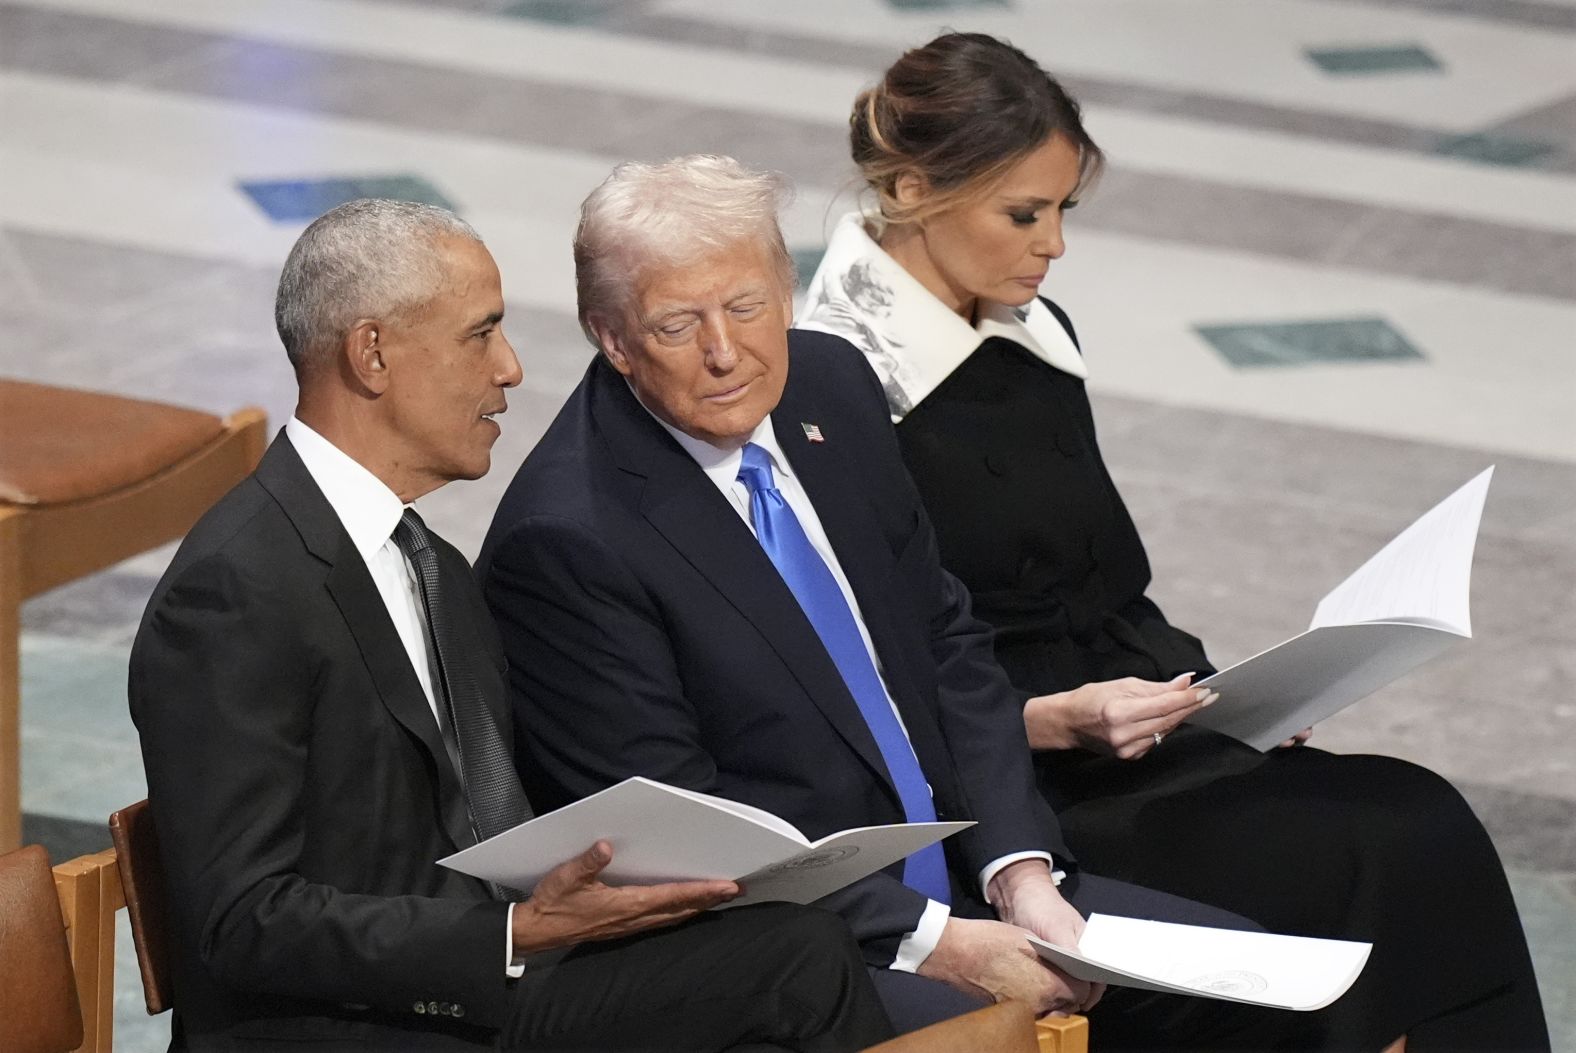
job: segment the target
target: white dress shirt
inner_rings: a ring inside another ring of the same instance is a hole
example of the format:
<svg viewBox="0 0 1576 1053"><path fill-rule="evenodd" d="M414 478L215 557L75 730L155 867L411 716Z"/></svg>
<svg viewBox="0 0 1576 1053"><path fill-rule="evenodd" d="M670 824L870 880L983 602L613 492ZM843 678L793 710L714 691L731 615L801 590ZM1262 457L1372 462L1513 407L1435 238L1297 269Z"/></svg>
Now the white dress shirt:
<svg viewBox="0 0 1576 1053"><path fill-rule="evenodd" d="M414 570L392 536L407 507L381 480L310 427L292 416L285 426L286 435L362 557L408 655L437 725L442 724L431 678L427 640L429 635L423 602ZM511 902L506 925L506 968L509 976L523 975L523 965L514 964Z"/></svg>
<svg viewBox="0 0 1576 1053"><path fill-rule="evenodd" d="M884 694L906 736L908 731L885 683L885 676L857 600L814 507L782 451L769 416L761 421L747 441L764 449L771 460L775 485L800 523L810 543L828 567L848 605L864 645L881 682ZM749 489L737 478L743 455L742 449L726 450L689 436L652 413L653 418L678 442L731 504L753 534L756 530L751 518ZM891 968L914 973L936 947L951 911L946 904L930 900L913 931L903 936ZM980 873L981 890L1000 869L1024 858L1052 859L1047 852L1015 853L990 862Z"/></svg>

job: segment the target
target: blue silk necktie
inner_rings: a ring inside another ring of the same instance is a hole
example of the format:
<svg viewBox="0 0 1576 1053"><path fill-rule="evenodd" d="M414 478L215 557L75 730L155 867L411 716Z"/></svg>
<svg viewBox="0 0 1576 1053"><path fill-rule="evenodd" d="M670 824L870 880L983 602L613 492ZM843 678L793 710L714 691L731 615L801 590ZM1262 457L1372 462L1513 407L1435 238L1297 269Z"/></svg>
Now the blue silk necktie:
<svg viewBox="0 0 1576 1053"><path fill-rule="evenodd" d="M827 565L813 547L799 521L775 485L769 453L754 443L745 445L738 478L750 491L752 518L760 544L799 603L844 680L872 734L899 795L908 822L935 822L934 807L924 774L890 702L843 593ZM935 843L907 858L904 868L904 883L935 901L951 903L944 851Z"/></svg>

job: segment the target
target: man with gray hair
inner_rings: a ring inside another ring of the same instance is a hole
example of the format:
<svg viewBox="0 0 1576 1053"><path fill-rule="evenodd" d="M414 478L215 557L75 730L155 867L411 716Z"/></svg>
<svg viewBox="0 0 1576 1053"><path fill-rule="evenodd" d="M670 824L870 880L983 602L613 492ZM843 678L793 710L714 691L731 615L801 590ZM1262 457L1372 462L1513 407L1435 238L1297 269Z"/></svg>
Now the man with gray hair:
<svg viewBox="0 0 1576 1053"><path fill-rule="evenodd" d="M1273 1046L1288 1036L1275 1022L1263 1032L1220 1003L1124 992L1101 1003L1103 989L1044 966L1022 934L1026 929L1065 947L1077 944L1084 909L1253 927L1218 910L1079 871L1036 787L1018 698L993 658L989 628L972 616L966 590L941 568L934 534L899 455L879 382L860 355L789 329L794 272L776 220L783 182L722 157L686 157L659 165L623 164L584 202L575 248L582 325L601 353L504 495L477 563L486 597L503 633L518 723L517 763L534 798L556 805L638 774L738 800L781 815L811 839L852 827L908 821L973 820L974 827L819 902L847 919L900 1030L961 1012L992 999L1017 998L1041 1012L1098 1010L1101 1048Z"/></svg>
<svg viewBox="0 0 1576 1053"><path fill-rule="evenodd" d="M129 688L171 897L176 1048L467 1048L619 1050L854 1049L890 1033L846 928L829 912L777 905L701 915L739 892L731 881L612 888L597 879L613 855L605 841L556 866L528 896L444 869L434 861L531 817L510 757L511 726L499 640L463 557L425 526L411 502L450 481L484 475L519 364L501 326L504 308L498 269L473 229L443 209L389 201L352 201L311 223L288 257L280 282L275 319L300 385L297 410L254 472L195 525L151 599L133 650Z"/></svg>

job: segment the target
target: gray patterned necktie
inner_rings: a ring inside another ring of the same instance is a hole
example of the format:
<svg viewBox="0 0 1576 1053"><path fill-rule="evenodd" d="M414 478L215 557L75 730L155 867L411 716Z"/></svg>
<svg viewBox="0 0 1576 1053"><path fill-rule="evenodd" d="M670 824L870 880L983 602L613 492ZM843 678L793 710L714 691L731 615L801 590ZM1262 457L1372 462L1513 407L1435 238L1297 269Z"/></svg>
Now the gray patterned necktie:
<svg viewBox="0 0 1576 1053"><path fill-rule="evenodd" d="M433 688L447 714L458 762L458 773L478 839L482 841L531 818L532 812L514 768L509 751L488 711L440 586L439 560L429 532L414 509L406 509L392 536L415 570L425 607L429 636L439 674Z"/></svg>

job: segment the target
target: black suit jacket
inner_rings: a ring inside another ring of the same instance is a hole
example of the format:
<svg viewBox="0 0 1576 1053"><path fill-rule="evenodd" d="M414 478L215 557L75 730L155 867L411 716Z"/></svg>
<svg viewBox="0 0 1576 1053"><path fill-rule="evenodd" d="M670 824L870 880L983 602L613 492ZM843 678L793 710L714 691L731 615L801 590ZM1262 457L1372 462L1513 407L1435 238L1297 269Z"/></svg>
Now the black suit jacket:
<svg viewBox="0 0 1576 1053"><path fill-rule="evenodd" d="M506 909L477 881L435 865L435 860L473 842L463 798L428 703L366 565L286 437L281 432L254 474L221 500L191 531L153 595L132 650L129 702L140 736L173 913L177 1044L222 1048L241 1038L317 1038L384 1048L404 1037L427 1049L450 1038L491 1037L470 1026L498 1027L506 1015L509 992L504 970ZM462 555L437 541L456 617L476 644L476 676L506 734L510 733L501 650Z"/></svg>
<svg viewBox="0 0 1576 1053"><path fill-rule="evenodd" d="M745 523L699 467L636 401L623 378L598 358L509 487L491 526L478 568L509 654L521 770L534 802L558 806L637 773L775 811L812 839L847 827L903 821L901 805L868 727L814 630ZM932 531L899 456L877 381L859 357L808 346L795 335L785 393L773 416L776 434L815 507L853 589L942 819L974 819L980 825L946 842L956 892L978 904L977 871L993 859L1020 850L1050 850L1065 858L1053 818L1035 789L1019 705L991 654L989 629L970 615L967 593L940 567ZM900 884L900 864L824 901L846 917L873 964L887 965L924 908L924 897ZM807 441L804 423L819 425L825 442Z"/></svg>

